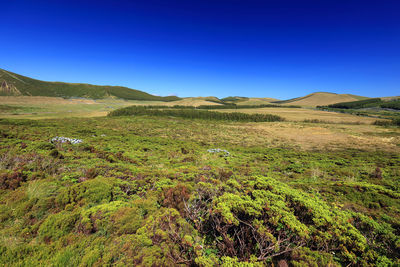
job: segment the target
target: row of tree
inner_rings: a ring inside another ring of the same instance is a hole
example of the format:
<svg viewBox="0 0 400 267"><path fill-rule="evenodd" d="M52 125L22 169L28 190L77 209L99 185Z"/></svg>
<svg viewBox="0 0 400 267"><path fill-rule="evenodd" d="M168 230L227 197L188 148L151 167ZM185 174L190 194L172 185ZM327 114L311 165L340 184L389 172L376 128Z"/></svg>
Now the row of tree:
<svg viewBox="0 0 400 267"><path fill-rule="evenodd" d="M158 108L146 106L132 106L128 107L115 110L109 113L108 116L124 116L141 115L164 116L169 116L187 118L194 119L217 120L233 121L256 122L265 122L282 121L285 119L277 115L265 114L248 114L236 112L219 112L203 110L182 108L167 108L158 106Z"/></svg>
<svg viewBox="0 0 400 267"><path fill-rule="evenodd" d="M339 103L333 104L326 106L318 106L317 108L329 108L350 109L372 108L376 107L379 108L388 108L393 109L400 110L400 101L399 99L390 101L384 101L380 98L371 98L369 99L368 99L357 101Z"/></svg>

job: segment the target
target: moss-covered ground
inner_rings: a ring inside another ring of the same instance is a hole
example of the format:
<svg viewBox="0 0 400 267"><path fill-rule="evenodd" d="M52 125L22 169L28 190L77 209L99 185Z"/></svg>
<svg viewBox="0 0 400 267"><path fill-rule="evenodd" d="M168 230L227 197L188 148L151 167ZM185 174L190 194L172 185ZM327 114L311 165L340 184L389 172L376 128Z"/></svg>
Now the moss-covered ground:
<svg viewBox="0 0 400 267"><path fill-rule="evenodd" d="M399 129L370 125L320 125L298 122L272 122L252 123L194 120L169 117L138 116L132 117L69 118L44 120L0 119L0 265L9 266L214 266L264 266L288 264L292 266L391 266L400 264L400 162ZM287 133L303 132L313 137L323 130L335 131L337 135L357 137L360 142L348 143L345 137L334 148L323 141L304 147ZM56 136L83 139L81 144L49 142ZM213 153L213 148L220 148L230 152Z"/></svg>

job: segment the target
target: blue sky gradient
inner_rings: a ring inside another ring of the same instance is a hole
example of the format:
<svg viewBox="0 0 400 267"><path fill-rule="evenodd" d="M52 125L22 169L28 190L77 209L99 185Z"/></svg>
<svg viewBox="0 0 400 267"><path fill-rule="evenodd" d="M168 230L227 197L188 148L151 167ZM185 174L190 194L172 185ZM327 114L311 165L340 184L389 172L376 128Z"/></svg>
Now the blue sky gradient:
<svg viewBox="0 0 400 267"><path fill-rule="evenodd" d="M400 1L366 1L339 0L301 1L215 0L211 1L181 0L112 1L40 0L33 1L13 0L1 2L0 45L0 67L20 74L47 81L80 82L105 85L121 85L159 95L198 96L213 95L219 97L233 96L270 97L285 99L301 96L316 91L357 94L371 97L400 95Z"/></svg>

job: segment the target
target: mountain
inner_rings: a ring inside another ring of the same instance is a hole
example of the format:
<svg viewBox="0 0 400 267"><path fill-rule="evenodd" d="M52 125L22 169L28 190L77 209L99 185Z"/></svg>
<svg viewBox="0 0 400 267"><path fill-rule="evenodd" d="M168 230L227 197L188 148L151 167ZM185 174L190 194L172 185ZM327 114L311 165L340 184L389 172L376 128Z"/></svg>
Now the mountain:
<svg viewBox="0 0 400 267"><path fill-rule="evenodd" d="M308 106L313 107L318 106L322 106L334 104L342 102L347 102L356 101L360 100L367 99L367 97L360 96L349 94L340 94L325 92L316 92L305 96L291 99L282 101L275 101L271 103L286 105L285 104L291 105Z"/></svg>
<svg viewBox="0 0 400 267"><path fill-rule="evenodd" d="M95 99L112 98L117 98L129 100L165 101L173 101L181 99L175 96L170 96L164 97L152 95L142 91L119 86L103 86L80 83L48 82L34 79L20 75L1 69L0 70L0 95L12 95L16 96L20 95L31 96L43 96L54 97L73 98L78 97Z"/></svg>

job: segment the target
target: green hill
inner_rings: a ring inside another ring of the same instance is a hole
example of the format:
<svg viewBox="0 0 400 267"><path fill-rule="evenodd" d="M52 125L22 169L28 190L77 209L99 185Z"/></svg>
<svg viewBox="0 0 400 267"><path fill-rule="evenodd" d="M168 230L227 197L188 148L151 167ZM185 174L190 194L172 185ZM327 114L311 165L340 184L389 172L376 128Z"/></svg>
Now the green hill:
<svg viewBox="0 0 400 267"><path fill-rule="evenodd" d="M152 95L142 91L119 86L103 86L80 83L48 82L34 79L20 75L1 69L0 70L0 95L16 95L37 96L60 97L66 98L79 97L96 99L111 98L118 98L130 100L166 101L173 101L181 99L174 96L161 97Z"/></svg>

